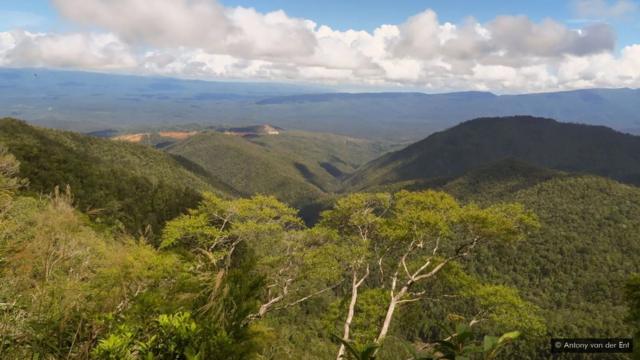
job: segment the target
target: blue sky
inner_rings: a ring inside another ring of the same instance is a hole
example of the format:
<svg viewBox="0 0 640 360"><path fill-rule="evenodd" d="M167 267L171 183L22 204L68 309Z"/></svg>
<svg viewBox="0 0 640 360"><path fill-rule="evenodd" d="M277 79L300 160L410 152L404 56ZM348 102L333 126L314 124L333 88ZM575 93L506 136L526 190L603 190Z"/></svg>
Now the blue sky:
<svg viewBox="0 0 640 360"><path fill-rule="evenodd" d="M353 29L370 31L382 24L399 24L410 16L429 8L437 12L441 20L457 23L471 16L482 22L489 21L497 15L526 15L535 21L550 18L575 26L581 23L579 15L575 13L574 1L560 1L548 0L526 1L484 0L480 1L458 0L417 1L413 0L367 0L366 2L350 0L251 0L227 0L221 2L226 6L252 7L262 12L268 12L283 9L289 16L305 18L341 30ZM7 30L18 27L36 31L47 31L69 28L69 24L60 18L54 6L47 0L2 0L0 4L0 30ZM617 48L636 42L640 42L640 17L637 13L623 19L604 19L615 28L618 38Z"/></svg>
<svg viewBox="0 0 640 360"><path fill-rule="evenodd" d="M268 12L283 9L289 16L305 18L341 30L353 29L370 31L382 24L398 24L412 15L429 8L437 12L441 20L457 23L471 16L482 22L488 21L498 15L526 15L535 21L550 18L563 22L570 26L580 25L582 19L575 11L574 1L539 0L535 1L475 0L444 0L426 1L404 0L369 0L365 1L349 0L227 0L221 2L226 6L235 6L252 7L262 12ZM0 31L18 27L39 31L66 29L70 27L59 17L55 8L49 0L2 0L0 4ZM640 15L636 13L622 19L594 19L605 20L615 28L618 38L617 48L636 42L640 42Z"/></svg>
<svg viewBox="0 0 640 360"><path fill-rule="evenodd" d="M441 90L541 91L585 87L609 87L640 86L640 31L640 0L575 0L559 1L437 0L433 1L389 0L117 0L4 0L0 2L0 66L30 66L155 74L206 79L246 79L332 83ZM318 26L312 29L301 19L313 21ZM333 32L325 31L319 26L329 26ZM278 9L287 13L273 15ZM391 25L378 31L382 25Z"/></svg>

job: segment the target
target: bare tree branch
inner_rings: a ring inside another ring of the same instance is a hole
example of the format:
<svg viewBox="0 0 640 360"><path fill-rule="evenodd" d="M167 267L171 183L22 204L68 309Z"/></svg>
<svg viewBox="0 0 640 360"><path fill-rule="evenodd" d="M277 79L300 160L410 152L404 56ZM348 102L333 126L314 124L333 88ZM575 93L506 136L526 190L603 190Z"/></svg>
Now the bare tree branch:
<svg viewBox="0 0 640 360"><path fill-rule="evenodd" d="M330 290L334 289L344 282L344 280L341 281L331 286L325 288L303 297L297 300L279 307L272 309L275 310L279 310L291 307L301 303L321 294Z"/></svg>

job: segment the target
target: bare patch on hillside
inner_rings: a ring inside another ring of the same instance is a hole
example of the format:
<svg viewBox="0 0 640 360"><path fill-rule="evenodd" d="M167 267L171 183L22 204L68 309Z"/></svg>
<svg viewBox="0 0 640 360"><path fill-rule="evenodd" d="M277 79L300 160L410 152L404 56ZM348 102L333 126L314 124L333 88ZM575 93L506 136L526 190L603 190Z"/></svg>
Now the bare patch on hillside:
<svg viewBox="0 0 640 360"><path fill-rule="evenodd" d="M148 138L150 134L148 133L138 133L134 134L126 134L113 137L114 140L126 141L127 142L139 143Z"/></svg>
<svg viewBox="0 0 640 360"><path fill-rule="evenodd" d="M169 138L177 140L184 140L189 138L197 134L199 132L195 131L163 131L158 133L161 137L165 138Z"/></svg>

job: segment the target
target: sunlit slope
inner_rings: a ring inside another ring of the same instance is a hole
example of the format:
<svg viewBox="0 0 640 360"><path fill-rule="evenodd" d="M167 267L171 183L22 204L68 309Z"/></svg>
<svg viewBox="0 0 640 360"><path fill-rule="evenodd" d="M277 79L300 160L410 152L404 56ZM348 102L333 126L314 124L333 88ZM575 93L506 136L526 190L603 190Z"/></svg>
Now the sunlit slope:
<svg viewBox="0 0 640 360"><path fill-rule="evenodd" d="M53 130L30 126L23 122L12 119L1 119L0 124L0 144L8 149L21 163L21 176L30 180L25 192L49 194L58 186L64 189L68 184L80 210L93 214L99 221L120 223L131 230L140 230L149 224L156 228L164 221L171 218L184 209L192 206L200 199L199 191L206 190L227 194L232 190L220 183L215 183L186 169L180 162L170 155L147 146L92 137L70 132Z"/></svg>
<svg viewBox="0 0 640 360"><path fill-rule="evenodd" d="M211 174L243 194L252 194L259 193L274 194L282 200L297 204L305 203L326 193L337 190L341 185L341 180L363 163L381 154L389 148L388 144L330 134L295 131L283 131L276 135L246 137L231 135L213 131L206 131L165 148L169 153L178 155L200 166Z"/></svg>

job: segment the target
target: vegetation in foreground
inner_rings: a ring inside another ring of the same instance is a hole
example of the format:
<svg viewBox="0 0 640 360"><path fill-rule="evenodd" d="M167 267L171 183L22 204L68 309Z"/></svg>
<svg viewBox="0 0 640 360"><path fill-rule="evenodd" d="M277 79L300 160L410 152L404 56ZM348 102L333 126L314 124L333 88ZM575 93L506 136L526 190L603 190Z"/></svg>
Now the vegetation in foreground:
<svg viewBox="0 0 640 360"><path fill-rule="evenodd" d="M1 151L0 167L0 352L7 358L221 358L321 359L342 357L362 359L459 358L510 358L535 359L546 356L548 336L637 336L637 277L631 277L626 287L622 284L637 267L640 190L601 178L568 174L509 161L498 163L450 181L416 181L386 185L371 193L355 193L338 199L313 227L305 226L294 209L267 195L242 200L195 190L194 186L210 187L205 178L190 174L177 162L152 149L123 146L128 164L135 164L137 151L142 151L140 159L156 159L177 178L185 171L195 184L183 187L196 195L187 202L168 210L153 223L154 232L139 231L163 208L161 198L127 192L130 177L118 178L122 184L108 189L96 204L114 199L116 213L95 212L86 204L109 165L103 154L92 153L86 139L62 132L24 135L20 122L8 121L2 126L17 126L20 139L5 140L20 156ZM120 202L135 195L136 222L124 227L127 212ZM64 167L71 150L80 153L78 166ZM44 197L59 181L75 180L70 190L63 187ZM98 149L114 143L95 139ZM159 172L136 174L153 180ZM154 180L136 190L154 189ZM52 151L46 152L40 143L53 144ZM49 174L61 174L65 177L48 179ZM20 171L16 159L25 160ZM437 187L450 195L424 187Z"/></svg>
<svg viewBox="0 0 640 360"><path fill-rule="evenodd" d="M19 184L16 159L5 152L2 157L2 212L0 232L2 327L1 351L7 358L126 358L243 359L259 356L281 358L309 352L309 348L289 337L287 331L316 338L311 356L349 356L369 346L369 358L396 358L397 351L444 354L446 341L452 344L470 335L446 334L434 326L442 312L465 333L518 328L525 338L539 336L544 326L532 305L522 300L514 289L481 283L465 273L459 263L478 249L502 241L517 241L536 228L535 217L520 206L506 204L487 207L460 204L444 193L353 194L343 199L314 228L306 228L294 210L271 197L258 196L250 199L227 200L208 193L197 207L166 224L159 247L152 247L142 238L114 234L95 227L90 220L72 207L73 199L70 193L57 191L48 198L35 198L16 194ZM433 327L418 337L408 337L398 330L425 326L411 320L418 313L434 318ZM437 311L424 309L421 300L438 302ZM339 332L341 341L331 339Z"/></svg>

